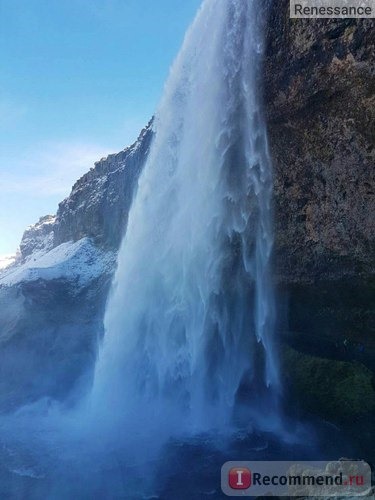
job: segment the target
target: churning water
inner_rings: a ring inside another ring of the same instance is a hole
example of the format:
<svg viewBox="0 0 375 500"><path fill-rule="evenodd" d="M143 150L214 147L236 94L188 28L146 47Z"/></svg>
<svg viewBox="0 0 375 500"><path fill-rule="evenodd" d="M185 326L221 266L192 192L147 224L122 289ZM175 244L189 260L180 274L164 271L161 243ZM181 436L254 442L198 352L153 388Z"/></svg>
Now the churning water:
<svg viewBox="0 0 375 500"><path fill-rule="evenodd" d="M247 417L264 424L267 418L275 419L279 390L279 373L274 344L274 294L270 278L270 259L273 242L271 214L272 174L260 93L260 71L263 52L263 36L259 14L260 3L256 0L205 0L185 39L182 49L172 68L154 124L155 135L130 213L127 231L119 254L118 269L105 317L106 334L96 371L92 402L108 415L139 419L146 411L155 426L198 431L225 426L236 418L236 407L247 407ZM148 425L142 418L142 427Z"/></svg>

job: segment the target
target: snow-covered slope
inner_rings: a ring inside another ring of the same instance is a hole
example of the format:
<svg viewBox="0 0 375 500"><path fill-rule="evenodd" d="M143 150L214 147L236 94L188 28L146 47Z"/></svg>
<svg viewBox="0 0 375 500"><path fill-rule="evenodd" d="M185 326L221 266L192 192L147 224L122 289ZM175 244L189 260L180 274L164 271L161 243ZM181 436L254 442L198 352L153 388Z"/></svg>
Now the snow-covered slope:
<svg viewBox="0 0 375 500"><path fill-rule="evenodd" d="M110 273L113 268L116 256L115 252L111 251L103 251L96 247L89 238L83 238L76 242L66 242L50 250L39 250L30 255L23 264L3 270L0 274L0 286L11 286L23 282L29 282L41 280L52 280L61 279L72 280L79 288L90 283L90 281L99 277L105 273Z"/></svg>

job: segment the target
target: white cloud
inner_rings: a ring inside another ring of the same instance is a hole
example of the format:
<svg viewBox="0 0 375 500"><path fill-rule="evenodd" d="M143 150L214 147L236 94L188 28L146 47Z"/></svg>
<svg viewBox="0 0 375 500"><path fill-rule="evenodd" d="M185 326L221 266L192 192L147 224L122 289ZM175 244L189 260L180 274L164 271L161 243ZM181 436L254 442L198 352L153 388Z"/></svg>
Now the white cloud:
<svg viewBox="0 0 375 500"><path fill-rule="evenodd" d="M93 166L96 161L112 152L109 148L93 144L73 143L55 143L43 143L31 151L19 153L7 158L0 158L0 190L1 194L20 193L34 194L39 197L44 196L65 196L69 193L73 183Z"/></svg>
<svg viewBox="0 0 375 500"><path fill-rule="evenodd" d="M12 264L15 261L16 255L0 255L0 270L5 268Z"/></svg>

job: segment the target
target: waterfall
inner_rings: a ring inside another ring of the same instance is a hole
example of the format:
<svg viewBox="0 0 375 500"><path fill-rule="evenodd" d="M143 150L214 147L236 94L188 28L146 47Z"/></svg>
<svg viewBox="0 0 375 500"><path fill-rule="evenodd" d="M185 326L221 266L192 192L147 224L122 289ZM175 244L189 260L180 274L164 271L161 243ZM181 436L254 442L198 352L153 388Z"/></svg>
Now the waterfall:
<svg viewBox="0 0 375 500"><path fill-rule="evenodd" d="M151 421L157 429L163 425L199 431L225 426L232 422L238 407L248 408L248 417L261 422L272 412L280 390L278 363L274 343L275 303L270 276L270 261L273 243L271 199L272 195L272 172L261 100L260 74L264 48L260 0L205 0L185 38L182 48L172 68L154 123L154 137L129 216L128 227L118 256L118 266L105 316L105 336L97 364L91 403L113 418Z"/></svg>

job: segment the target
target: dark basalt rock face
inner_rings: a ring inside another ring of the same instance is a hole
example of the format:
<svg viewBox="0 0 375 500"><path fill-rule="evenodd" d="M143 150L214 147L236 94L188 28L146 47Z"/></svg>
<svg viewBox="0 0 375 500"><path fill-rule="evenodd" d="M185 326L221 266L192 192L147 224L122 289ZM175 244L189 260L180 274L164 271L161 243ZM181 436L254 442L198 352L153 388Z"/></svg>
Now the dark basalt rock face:
<svg viewBox="0 0 375 500"><path fill-rule="evenodd" d="M270 15L267 28L267 43L264 70L264 98L275 178L275 270L281 302L286 303L287 319L280 328L289 331L285 338L288 343L304 354L316 356L349 362L360 362L373 370L375 363L375 57L375 21L359 19L318 19L290 20L288 0L277 0L270 3ZM336 399L332 388L332 418L340 419L343 401ZM324 416L324 408L315 404L316 413ZM308 398L305 407L312 412L313 400ZM319 363L321 374L329 363Z"/></svg>
<svg viewBox="0 0 375 500"><path fill-rule="evenodd" d="M375 240L375 116L375 20L347 19L338 20L314 19L289 20L289 2L285 0L273 1L267 34L267 52L264 77L266 109L270 143L274 164L275 178L276 266L279 281L287 283L314 282L318 280L340 280L347 277L367 280L374 272Z"/></svg>

